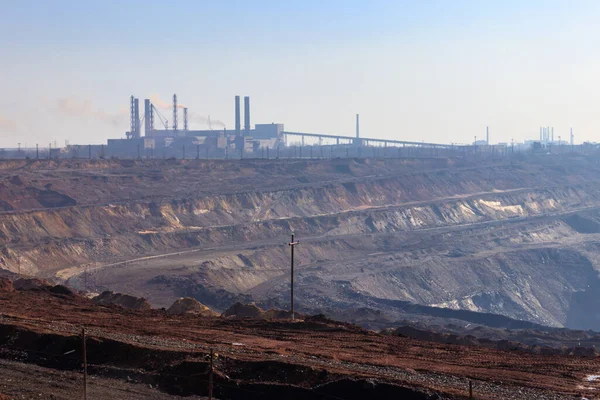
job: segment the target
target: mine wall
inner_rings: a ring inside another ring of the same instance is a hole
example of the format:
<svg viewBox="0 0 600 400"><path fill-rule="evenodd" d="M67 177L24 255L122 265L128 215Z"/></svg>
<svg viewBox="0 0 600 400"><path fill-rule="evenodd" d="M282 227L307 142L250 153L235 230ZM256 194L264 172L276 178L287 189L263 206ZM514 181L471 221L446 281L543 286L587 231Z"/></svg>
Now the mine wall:
<svg viewBox="0 0 600 400"><path fill-rule="evenodd" d="M37 211L0 215L0 267L14 271L20 267L34 275L89 262L104 261L202 245L210 246L255 240L284 237L292 230L304 236L329 234L337 236L383 232L395 232L527 217L584 209L597 205L598 192L578 187L514 191L470 196L464 199L448 199L422 202L412 205L394 205L393 190L389 190L386 196L375 196L373 191L367 191L361 196L350 193L344 188L337 187L329 191L326 187L321 190L328 200L315 200L315 193L307 194L295 191L280 193L232 195L215 199L175 200L160 204L153 203L92 207L68 207L57 210ZM257 217L262 212L270 215ZM349 211L334 212L341 208Z"/></svg>
<svg viewBox="0 0 600 400"><path fill-rule="evenodd" d="M37 202L65 200L66 204L41 210L19 210L11 203L12 210L0 213L0 268L76 283L85 267L99 268L106 264L157 254L192 249L240 245L240 254L215 257L187 282L182 277L178 284L189 290L202 279L207 298L219 288L233 294L247 294L259 299L267 294L254 289L286 272L288 260L286 243L290 231L311 242L298 255L300 265L315 266L317 273L299 277L299 285L316 279L324 288L342 285L351 292L379 299L399 300L447 308L496 313L554 326L591 327L584 320L590 297L589 287L595 287L597 278L596 249L551 249L553 243L600 232L600 225L587 215L599 207L600 188L586 171L564 167L561 172L575 172L562 181L555 180L557 171L551 168L526 168L505 165L480 169L413 171L380 177L352 177L342 182L328 182L292 188L208 194L185 198L136 201L131 200L92 205L71 205L79 200L73 191L45 194ZM322 306L328 294L306 291L305 306ZM423 238L425 244L411 242L417 233L442 230L438 239ZM268 290L273 297L285 292L283 281ZM359 253L394 252L395 256L367 257ZM352 304L352 298L338 298L340 304ZM471 237L451 230L476 231ZM404 248L400 237L416 249ZM40 191L29 191L30 196L40 196ZM161 282L171 282L167 272ZM244 244L253 244L253 248L244 250Z"/></svg>

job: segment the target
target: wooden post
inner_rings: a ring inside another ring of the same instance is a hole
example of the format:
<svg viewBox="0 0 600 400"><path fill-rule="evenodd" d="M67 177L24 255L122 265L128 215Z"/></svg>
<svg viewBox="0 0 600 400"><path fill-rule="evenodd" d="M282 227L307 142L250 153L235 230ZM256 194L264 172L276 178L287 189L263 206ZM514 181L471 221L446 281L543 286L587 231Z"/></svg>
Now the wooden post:
<svg viewBox="0 0 600 400"><path fill-rule="evenodd" d="M291 240L288 244L291 248L291 303L291 319L294 320L294 247L299 244L299 241L294 241L294 235L292 232L291 236Z"/></svg>
<svg viewBox="0 0 600 400"><path fill-rule="evenodd" d="M86 337L85 328L82 328L82 347L83 369L83 400L87 400L87 364L86 343Z"/></svg>
<svg viewBox="0 0 600 400"><path fill-rule="evenodd" d="M214 353L212 348L210 351L210 362L209 375L208 392L209 396L209 400L213 400L213 363Z"/></svg>

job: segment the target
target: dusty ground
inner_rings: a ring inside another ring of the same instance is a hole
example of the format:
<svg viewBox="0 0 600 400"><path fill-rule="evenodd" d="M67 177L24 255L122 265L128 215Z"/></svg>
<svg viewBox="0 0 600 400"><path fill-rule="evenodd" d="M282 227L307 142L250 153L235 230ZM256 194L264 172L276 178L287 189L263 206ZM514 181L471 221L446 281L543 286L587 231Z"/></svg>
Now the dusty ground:
<svg viewBox="0 0 600 400"><path fill-rule="evenodd" d="M240 398L241 389L263 393L261 398L273 398L273 384L277 382L280 396L288 390L293 399L294 388L284 389L290 384L307 391L348 376L354 379L369 378L415 389L411 398L419 399L418 393L438 393L447 398L464 398L469 378L474 381L476 398L497 399L572 399L574 395L593 394L600 388L600 382L588 382L588 376L600 373L600 359L595 357L547 356L522 352L493 350L480 347L437 344L400 337L381 335L348 325L320 319L304 322L277 322L172 316L160 311L134 311L94 305L86 299L60 296L44 292L21 291L0 293L1 358L12 360L0 362L0 369L15 371L0 378L0 389L10 394L17 390L12 379L22 378L19 384L29 393L56 394L58 399L69 387L76 387L80 340L76 336L84 325L88 333L88 357L94 390L105 390L96 398L108 398L123 390L130 391L132 400L148 393L149 398L161 398L159 394L141 384L152 385L169 394L203 394L205 389L206 355L211 348L219 354L216 367L220 377L216 384L228 398ZM57 378L46 379L46 370L22 364L9 364L13 361L31 363L54 368L49 374ZM123 381L129 378L134 384L111 384L108 376Z"/></svg>

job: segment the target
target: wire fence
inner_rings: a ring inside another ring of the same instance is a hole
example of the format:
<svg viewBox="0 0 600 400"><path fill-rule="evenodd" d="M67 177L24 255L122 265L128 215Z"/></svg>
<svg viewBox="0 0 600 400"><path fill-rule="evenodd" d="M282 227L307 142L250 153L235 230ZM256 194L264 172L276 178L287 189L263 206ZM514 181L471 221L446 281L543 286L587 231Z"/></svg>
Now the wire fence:
<svg viewBox="0 0 600 400"><path fill-rule="evenodd" d="M0 355L8 356L18 362L31 362L43 366L51 365L58 369L62 369L75 371L79 370L82 375L81 391L83 400L88 400L88 370L94 371L97 376L107 375L112 366L104 363L99 364L94 363L93 356L88 358L85 343L91 339L103 339L95 336L87 336L86 331L82 328L82 334L77 337L69 337L70 348L64 352L50 351L28 347L18 346L11 343L17 340L17 336L9 337L0 347ZM232 380L223 372L219 368L222 357L212 349L208 352L193 353L206 362L206 366L203 371L191 373L179 373L163 371L148 371L151 377L159 380L157 388L167 389L169 382L165 382L165 378L182 379L188 380L186 393L176 393L180 395L208 395L211 400L213 393L228 392L235 397L235 393L246 393L255 395L259 398L270 398L273 393L252 388L244 387L244 383L238 384L236 380ZM346 398L334 395L317 390L314 394L324 399L341 400L346 400ZM80 341L81 347L72 346L75 338ZM314 391L314 389L295 387L300 390ZM273 383L281 389L281 385L275 382L264 382L268 384ZM113 366L122 373L122 367ZM249 385L259 385L254 382ZM57 368L57 363L62 364ZM95 380L94 385L99 384Z"/></svg>

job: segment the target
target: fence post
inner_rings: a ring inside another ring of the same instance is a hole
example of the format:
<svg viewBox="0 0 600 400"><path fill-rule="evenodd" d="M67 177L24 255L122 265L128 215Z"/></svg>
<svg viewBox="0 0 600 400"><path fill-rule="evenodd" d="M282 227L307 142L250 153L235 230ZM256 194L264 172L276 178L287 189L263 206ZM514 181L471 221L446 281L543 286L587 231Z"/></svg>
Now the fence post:
<svg viewBox="0 0 600 400"><path fill-rule="evenodd" d="M208 388L209 400L213 400L213 363L214 353L212 348L210 351L210 360L209 377Z"/></svg>
<svg viewBox="0 0 600 400"><path fill-rule="evenodd" d="M86 343L86 337L85 328L82 328L82 347L83 369L83 400L87 400L87 364Z"/></svg>

